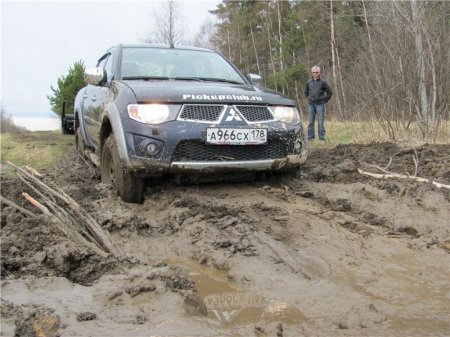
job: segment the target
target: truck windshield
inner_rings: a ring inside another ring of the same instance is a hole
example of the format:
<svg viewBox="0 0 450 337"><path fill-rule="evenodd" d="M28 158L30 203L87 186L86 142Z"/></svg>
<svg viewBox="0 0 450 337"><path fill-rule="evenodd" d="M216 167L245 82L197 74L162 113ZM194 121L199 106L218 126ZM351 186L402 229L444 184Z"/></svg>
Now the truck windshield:
<svg viewBox="0 0 450 337"><path fill-rule="evenodd" d="M203 80L214 81L215 79L219 81L240 84L245 84L245 82L239 73L219 54L212 52L197 50L191 50L171 49L157 48L127 47L122 50L121 73L121 79L155 79Z"/></svg>

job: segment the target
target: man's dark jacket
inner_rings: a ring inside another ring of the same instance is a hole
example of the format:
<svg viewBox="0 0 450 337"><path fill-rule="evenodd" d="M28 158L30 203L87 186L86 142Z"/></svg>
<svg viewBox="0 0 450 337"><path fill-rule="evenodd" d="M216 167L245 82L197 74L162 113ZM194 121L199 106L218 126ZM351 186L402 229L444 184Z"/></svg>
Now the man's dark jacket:
<svg viewBox="0 0 450 337"><path fill-rule="evenodd" d="M327 103L330 99L332 95L332 91L326 81L319 78L315 80L311 78L306 84L305 89L305 95L309 103L322 104Z"/></svg>

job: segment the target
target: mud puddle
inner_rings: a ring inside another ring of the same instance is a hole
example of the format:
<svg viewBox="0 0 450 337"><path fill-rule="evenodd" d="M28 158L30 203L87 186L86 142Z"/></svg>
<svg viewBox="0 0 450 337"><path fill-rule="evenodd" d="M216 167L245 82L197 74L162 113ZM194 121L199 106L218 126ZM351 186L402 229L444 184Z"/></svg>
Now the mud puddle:
<svg viewBox="0 0 450 337"><path fill-rule="evenodd" d="M279 322L287 324L299 324L307 320L303 313L293 306L287 303L269 299L249 291L241 289L228 280L225 273L209 267L199 265L194 261L183 260L177 261L173 260L166 263L188 269L189 279L193 281L198 294L202 299L206 306L208 311L208 317L228 326L243 324L256 323L262 320L269 322Z"/></svg>
<svg viewBox="0 0 450 337"><path fill-rule="evenodd" d="M195 283L195 289L207 309L207 315L203 317L186 317L186 312L183 308L183 300L176 294L169 292L156 281L155 272L139 268L126 275L108 275L101 278L91 286L85 286L73 283L62 277L31 278L10 280L2 282L2 304L13 305L21 310L23 318L2 319L1 336L14 336L28 324L31 332L25 336L38 336L40 331L46 331L45 336L108 336L114 330L114 336L144 336L148 332L160 336L170 336L179 335L180 331L186 331L185 336L197 335L201 331L202 336L216 336L217 331L224 329L221 336L243 337L263 320L267 324L299 324L308 320L299 310L287 303L273 300L239 288L227 279L225 273L210 268L197 265L194 261L171 261L164 269L171 268L187 270L188 279ZM45 322L53 322L54 334L45 329ZM154 281L153 286L145 286L144 282L150 278Z"/></svg>

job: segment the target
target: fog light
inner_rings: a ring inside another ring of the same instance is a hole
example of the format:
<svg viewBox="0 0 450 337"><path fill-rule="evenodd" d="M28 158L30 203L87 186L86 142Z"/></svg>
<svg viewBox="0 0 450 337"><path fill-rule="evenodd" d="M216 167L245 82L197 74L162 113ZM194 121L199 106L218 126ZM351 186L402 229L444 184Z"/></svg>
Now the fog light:
<svg viewBox="0 0 450 337"><path fill-rule="evenodd" d="M150 157L158 155L161 151L162 149L162 145L159 141L144 139L146 140L141 141L139 145L139 151L141 156Z"/></svg>
<svg viewBox="0 0 450 337"><path fill-rule="evenodd" d="M152 142L146 145L146 151L149 155L153 156L159 153L159 147L157 143L154 143Z"/></svg>

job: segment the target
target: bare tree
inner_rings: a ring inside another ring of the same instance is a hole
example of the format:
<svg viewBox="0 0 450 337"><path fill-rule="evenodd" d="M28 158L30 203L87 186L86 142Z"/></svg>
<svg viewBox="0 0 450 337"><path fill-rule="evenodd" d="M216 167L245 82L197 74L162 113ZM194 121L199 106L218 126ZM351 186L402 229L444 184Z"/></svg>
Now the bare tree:
<svg viewBox="0 0 450 337"><path fill-rule="evenodd" d="M267 2L266 7L266 14L265 16L266 20L267 38L268 52L269 50L270 60L269 67L272 71L272 74L275 75L277 70L276 71L275 58L273 54L273 47L271 41L271 37L272 23L270 15L270 6L269 2ZM276 83L275 85L275 89L278 90Z"/></svg>
<svg viewBox="0 0 450 337"><path fill-rule="evenodd" d="M361 53L360 58L353 68L353 90L357 92L363 90L365 94L361 99L356 98L358 111L366 116L374 117L384 129L392 140L396 140L402 131L408 131L415 120L423 139L436 138L441 121L445 116L448 106L449 89L445 90L449 75L449 49L442 46L448 45L449 24L445 24L445 13L449 11L444 2L410 0L405 2L362 2L368 46L367 53Z"/></svg>
<svg viewBox="0 0 450 337"><path fill-rule="evenodd" d="M261 70L259 61L257 49L255 44L255 40L253 30L251 19L249 22L250 26L250 30L252 42L253 47L255 55L258 72L258 74L261 74Z"/></svg>
<svg viewBox="0 0 450 337"><path fill-rule="evenodd" d="M211 19L210 21L209 19L204 22L200 28L198 33L196 34L194 38L193 43L194 46L199 47L213 49L215 48L212 38L213 35L216 34L216 28L214 24Z"/></svg>
<svg viewBox="0 0 450 337"><path fill-rule="evenodd" d="M336 40L335 34L334 19L333 0L330 0L330 36L331 44L332 66L332 70L334 87L337 94L336 97L337 104L340 117L342 118L343 115L341 105L340 96L339 92L340 93L337 83L337 68L336 55L337 51ZM341 87L341 91L343 91L343 88Z"/></svg>
<svg viewBox="0 0 450 337"><path fill-rule="evenodd" d="M155 21L155 25L154 30L150 36L144 39L144 42L151 43L158 43L171 45L180 44L184 44L189 40L182 28L183 26L183 18L181 12L180 2L176 0L168 0L161 4L160 8L156 9L153 14Z"/></svg>
<svg viewBox="0 0 450 337"><path fill-rule="evenodd" d="M418 89L417 90L418 102L416 106L416 117L419 123L419 126L424 137L434 130L433 129L436 124L436 75L434 57L432 53L428 53L425 48L423 38L428 39L428 43L430 38L427 34L427 29L423 24L425 7L423 3L417 4L416 0L410 1L411 15L411 26L414 37L415 52L417 59ZM426 72L432 75L433 80L429 87L429 91L427 92ZM425 59L430 59L427 66Z"/></svg>

